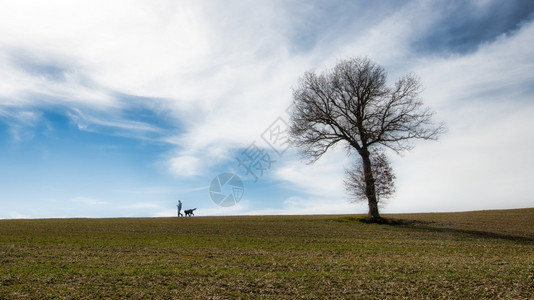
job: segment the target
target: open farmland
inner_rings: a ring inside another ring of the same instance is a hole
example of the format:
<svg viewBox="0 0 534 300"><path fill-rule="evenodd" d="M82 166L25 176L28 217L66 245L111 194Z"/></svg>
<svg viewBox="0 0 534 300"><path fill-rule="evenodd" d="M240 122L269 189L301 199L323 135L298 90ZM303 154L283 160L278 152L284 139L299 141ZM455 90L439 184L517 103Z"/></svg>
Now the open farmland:
<svg viewBox="0 0 534 300"><path fill-rule="evenodd" d="M387 217L417 221L399 222L395 225L365 224L356 216L252 216L171 218L65 219L21 220L0 220L0 299L35 298L216 298L345 298L437 298L501 298L526 299L534 297L534 209L456 213L393 215Z"/></svg>

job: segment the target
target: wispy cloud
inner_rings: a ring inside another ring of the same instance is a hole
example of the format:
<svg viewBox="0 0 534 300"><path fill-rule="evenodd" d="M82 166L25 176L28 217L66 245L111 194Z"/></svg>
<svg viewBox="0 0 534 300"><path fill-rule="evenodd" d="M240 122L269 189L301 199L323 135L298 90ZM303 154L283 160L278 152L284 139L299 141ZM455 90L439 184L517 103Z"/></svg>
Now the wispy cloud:
<svg viewBox="0 0 534 300"><path fill-rule="evenodd" d="M162 129L147 123L132 120L110 119L101 118L97 116L84 114L80 109L74 108L71 111L67 112L67 116L73 121L80 130L93 131L97 131L101 127L115 129L127 132L133 132L142 137L148 133L162 133Z"/></svg>
<svg viewBox="0 0 534 300"><path fill-rule="evenodd" d="M13 140L17 142L25 141L30 140L34 137L34 127L42 121L42 114L39 112L28 110L14 110L9 109L5 110L0 110L0 117L9 127L9 132Z"/></svg>
<svg viewBox="0 0 534 300"><path fill-rule="evenodd" d="M83 204L88 205L104 205L109 204L108 202L96 199L89 197L83 196L79 196L74 198L73 197L72 201Z"/></svg>

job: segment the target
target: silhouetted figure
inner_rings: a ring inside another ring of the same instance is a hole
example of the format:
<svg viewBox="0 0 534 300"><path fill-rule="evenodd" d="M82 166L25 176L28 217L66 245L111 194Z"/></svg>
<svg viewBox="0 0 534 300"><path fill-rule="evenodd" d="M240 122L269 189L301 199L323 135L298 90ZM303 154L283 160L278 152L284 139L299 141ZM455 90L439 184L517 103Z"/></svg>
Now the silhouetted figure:
<svg viewBox="0 0 534 300"><path fill-rule="evenodd" d="M181 213L182 205L181 201L179 199L177 207L178 211L178 217L182 216L183 218L183 214Z"/></svg>
<svg viewBox="0 0 534 300"><path fill-rule="evenodd" d="M190 216L188 217L194 216L193 211L194 211L197 209L195 208L193 209L184 210L185 216Z"/></svg>

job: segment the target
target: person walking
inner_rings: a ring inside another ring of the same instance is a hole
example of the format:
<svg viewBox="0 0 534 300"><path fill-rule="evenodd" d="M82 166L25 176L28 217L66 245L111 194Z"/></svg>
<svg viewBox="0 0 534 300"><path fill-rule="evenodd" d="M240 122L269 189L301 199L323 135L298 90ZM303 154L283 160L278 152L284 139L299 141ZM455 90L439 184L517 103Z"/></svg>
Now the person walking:
<svg viewBox="0 0 534 300"><path fill-rule="evenodd" d="M177 204L178 213L178 217L182 216L183 218L183 216L182 212L181 214L182 204L180 200L178 200L178 206Z"/></svg>

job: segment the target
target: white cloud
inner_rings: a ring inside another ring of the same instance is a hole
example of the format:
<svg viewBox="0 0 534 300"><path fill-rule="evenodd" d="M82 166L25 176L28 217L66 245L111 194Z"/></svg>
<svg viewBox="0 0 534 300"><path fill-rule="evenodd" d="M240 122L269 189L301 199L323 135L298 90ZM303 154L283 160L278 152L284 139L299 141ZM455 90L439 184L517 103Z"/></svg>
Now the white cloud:
<svg viewBox="0 0 534 300"><path fill-rule="evenodd" d="M399 211L415 211L419 210L432 211L438 210L445 211L496 208L528 207L534 205L531 195L531 183L534 179L534 159L530 153L534 143L534 135L531 131L534 109L532 105L507 113L499 106L492 105L487 111L474 112L463 126L454 126L441 142L420 144L412 152L401 158L395 158L393 166L397 168L398 192L396 199L388 206L388 210Z"/></svg>
<svg viewBox="0 0 534 300"><path fill-rule="evenodd" d="M15 105L38 105L50 100L71 106L84 105L116 108L129 104L117 101L112 95L114 91L138 96L159 98L166 109L184 125L184 131L177 136L163 139L179 146L176 156L168 161L174 173L193 175L200 173L227 156L230 150L250 144L290 104L290 87L307 66L300 57L289 57L287 39L282 33L289 22L282 19L280 8L274 3L263 3L259 9L255 3L212 2L208 5L194 1L179 2L161 1L154 5L134 1L109 3L96 1L76 3L58 1L54 4L37 2L22 5L15 1L9 1L0 15L0 36L0 49L7 54L17 50L27 54L22 58L38 65L61 64L66 70L61 81L21 71L10 56L5 56L3 62L10 67L6 74L16 78L0 91L0 100ZM90 124L118 127L135 131L152 129L143 124L112 120L85 115L76 110L70 115L83 130ZM31 99L25 96L29 91L48 97Z"/></svg>
<svg viewBox="0 0 534 300"><path fill-rule="evenodd" d="M534 205L531 195L533 191L530 184L534 179L534 160L530 152L534 145L533 120L534 106L531 101L534 60L528 45L533 43L534 24L530 23L512 36L503 36L493 43L482 46L475 53L464 56L454 56L446 58L422 59L415 68L422 79L426 88L424 95L426 102L439 109L436 118L447 121L449 132L437 143L424 143L402 158L395 158L394 163L398 171L398 195L385 209L389 211L446 211L497 208L529 207Z"/></svg>
<svg viewBox="0 0 534 300"><path fill-rule="evenodd" d="M24 110L18 111L0 110L0 116L4 119L6 123L9 127L8 131L14 141L18 142L31 140L34 136L33 127L40 122L42 118L42 114L38 112L32 111L28 111Z"/></svg>
<svg viewBox="0 0 534 300"><path fill-rule="evenodd" d="M339 59L343 59L347 57L364 56L368 57L375 62L388 68L389 73L395 77L397 73L406 73L406 68L410 66L414 58L412 53L411 44L415 41L427 30L432 29L432 25L439 17L439 11L432 5L425 2L417 1L405 2L402 7L392 11L385 10L386 15L378 17L374 14L368 18L367 22L360 27L354 30L353 34L349 33L342 39L338 48L334 50L330 56L326 57L326 63L331 66L335 64Z"/></svg>
<svg viewBox="0 0 534 300"><path fill-rule="evenodd" d="M1 43L5 40L0 39L0 75L3 79L0 85L0 105L12 107L61 104L66 105L81 105L99 108L115 107L118 105L105 89L97 86L87 78L80 66L76 64L75 59L71 61L58 53L44 53L35 49L13 49ZM54 74L55 78L47 75L48 68L57 64L74 64L65 70L52 70L56 72L61 72L61 74ZM20 64L28 65L22 68ZM17 52L28 53L23 55Z"/></svg>
<svg viewBox="0 0 534 300"><path fill-rule="evenodd" d="M211 205L206 207L200 207L196 215L210 216L237 215L254 215L253 201L246 199L242 199L233 206L227 207L223 207L217 206L211 202Z"/></svg>
<svg viewBox="0 0 534 300"><path fill-rule="evenodd" d="M106 119L83 113L80 109L76 108L72 108L71 112L67 112L67 116L75 123L78 129L82 130L91 131L91 130L96 131L96 129L91 127L98 126L117 129L135 133L137 137L141 138L144 134L149 133L158 133L163 130L150 124L142 122L129 120L123 120Z"/></svg>
<svg viewBox="0 0 534 300"><path fill-rule="evenodd" d="M9 213L8 214L8 218L11 219L27 219L31 218L31 216L27 214L16 212L18 211L13 211Z"/></svg>
<svg viewBox="0 0 534 300"><path fill-rule="evenodd" d="M341 144L339 146L324 155L316 162L312 165L308 165L304 162L299 160L290 160L286 159L282 160L283 166L279 167L275 172L275 176L281 180L290 183L294 189L304 193L317 197L337 199L345 197L343 181L342 181L346 167L350 166L350 160Z"/></svg>
<svg viewBox="0 0 534 300"><path fill-rule="evenodd" d="M104 205L109 204L108 202L96 199L89 197L83 196L80 196L73 198L72 201L88 205Z"/></svg>
<svg viewBox="0 0 534 300"><path fill-rule="evenodd" d="M169 161L170 165L170 171L176 175L182 177L190 177L195 176L200 174L201 170L204 170L201 166L201 160L195 156L187 155L179 155L181 156L171 158Z"/></svg>
<svg viewBox="0 0 534 300"><path fill-rule="evenodd" d="M344 197L323 197L325 198L315 197L304 198L298 197L290 197L284 201L284 208L278 211L279 214L356 214L367 214L367 205L364 203L351 203Z"/></svg>
<svg viewBox="0 0 534 300"><path fill-rule="evenodd" d="M161 206L157 204L150 202L137 202L139 203L127 204L129 205L124 205L123 208L127 210L134 210L147 209L152 210L157 209L161 209Z"/></svg>
<svg viewBox="0 0 534 300"><path fill-rule="evenodd" d="M512 105L521 105L522 101L531 101L532 83L534 79L534 75L531 71L534 67L534 58L528 45L534 43L534 23L530 22L513 35L509 36L504 35L492 43L481 46L475 53L463 56L424 58L418 61L414 69L421 77L426 88L425 97L432 103L441 104L444 109L474 105L478 108L484 109L484 103L496 101L500 102L503 108Z"/></svg>

